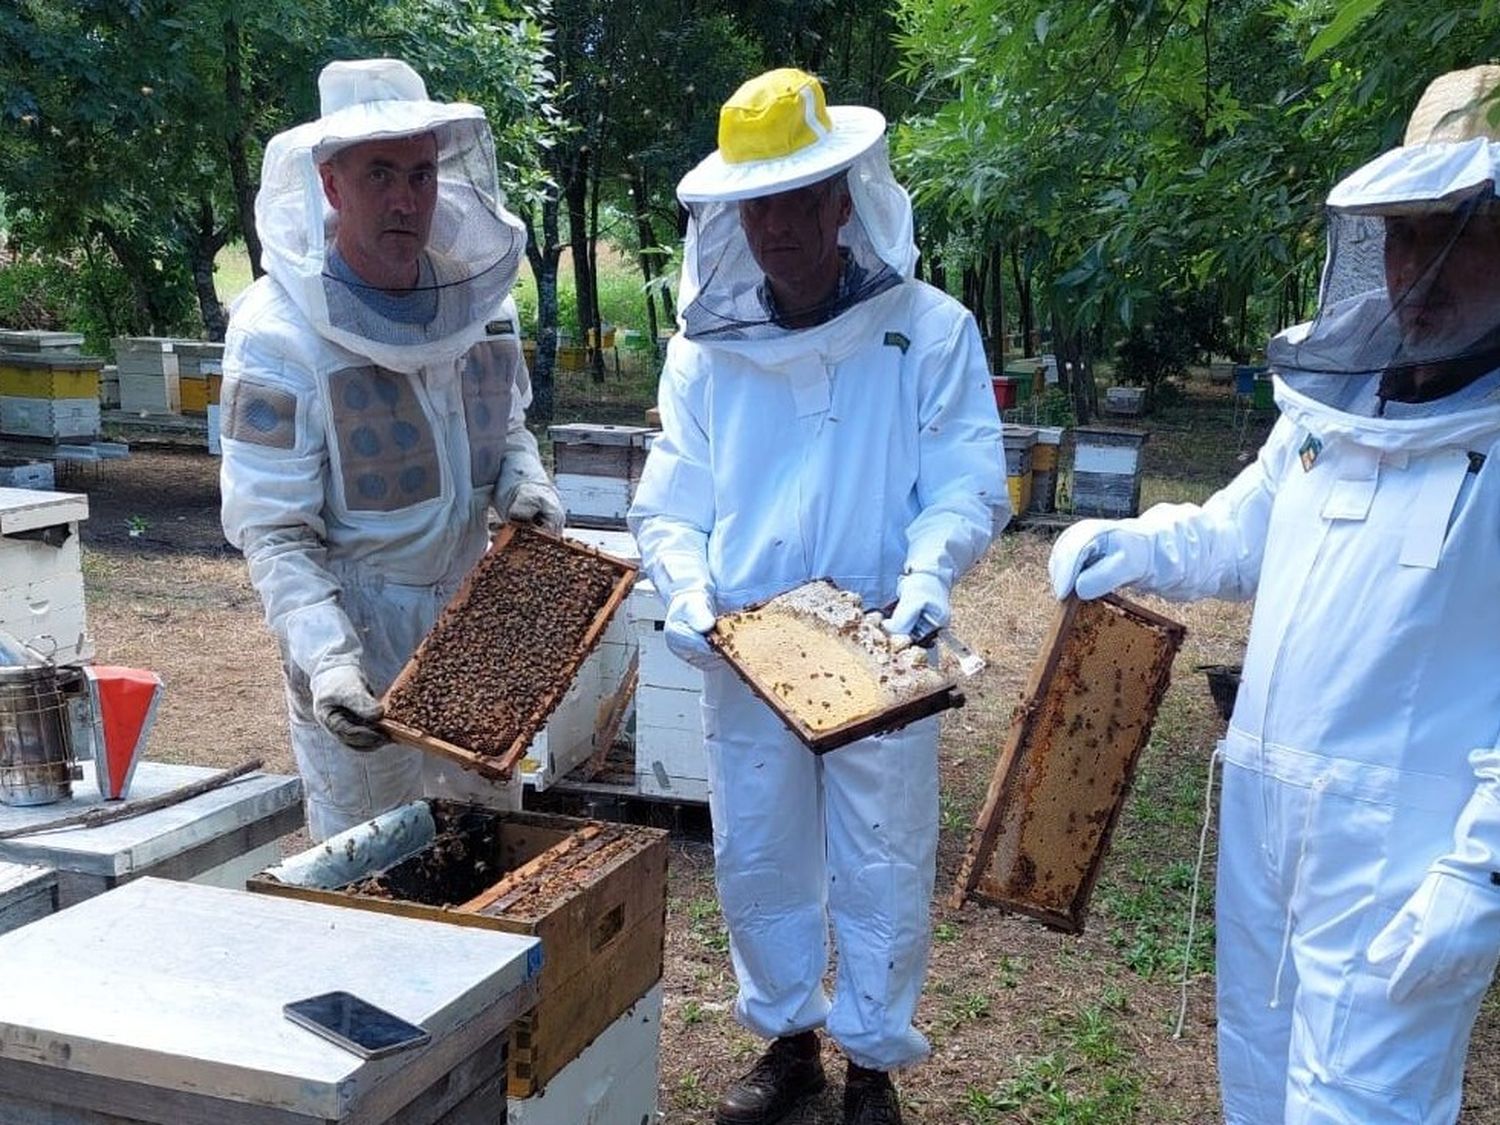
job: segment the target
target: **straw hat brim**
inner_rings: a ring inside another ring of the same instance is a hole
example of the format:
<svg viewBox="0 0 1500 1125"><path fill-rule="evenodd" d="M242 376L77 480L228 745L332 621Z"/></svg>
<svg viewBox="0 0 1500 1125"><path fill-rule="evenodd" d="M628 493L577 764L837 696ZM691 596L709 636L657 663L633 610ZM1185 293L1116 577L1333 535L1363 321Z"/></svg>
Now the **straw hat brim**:
<svg viewBox="0 0 1500 1125"><path fill-rule="evenodd" d="M829 106L828 111L833 127L816 142L788 156L765 160L737 163L727 163L717 149L682 177L676 191L682 203L735 201L791 190L818 182L848 167L884 136L886 120L877 110L861 106Z"/></svg>
<svg viewBox="0 0 1500 1125"><path fill-rule="evenodd" d="M1341 213L1375 215L1414 215L1452 212L1474 197L1494 198L1497 174L1500 170L1500 144L1480 138L1465 142L1428 144L1398 147L1376 158L1341 180L1329 193L1326 206Z"/></svg>

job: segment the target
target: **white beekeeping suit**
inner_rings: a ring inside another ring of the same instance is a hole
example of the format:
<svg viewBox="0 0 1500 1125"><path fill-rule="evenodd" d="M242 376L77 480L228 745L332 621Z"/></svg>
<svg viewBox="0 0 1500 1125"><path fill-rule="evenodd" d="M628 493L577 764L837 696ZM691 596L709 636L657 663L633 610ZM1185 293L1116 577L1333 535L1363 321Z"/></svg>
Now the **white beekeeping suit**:
<svg viewBox="0 0 1500 1125"><path fill-rule="evenodd" d="M1203 505L1162 505L1131 521L1080 523L1060 537L1050 562L1056 593L1093 597L1123 584L1177 598L1256 597L1240 692L1221 752L1224 765L1217 909L1219 1054L1226 1119L1234 1125L1451 1122L1458 1116L1468 1035L1500 954L1500 314L1500 145L1481 131L1500 68L1485 67L1440 78L1426 91L1403 145L1353 173L1329 194L1329 255L1317 319L1280 335L1269 347L1281 416L1255 464Z"/></svg>
<svg viewBox="0 0 1500 1125"><path fill-rule="evenodd" d="M746 83L720 114L720 148L682 179L677 193L690 212L680 296L681 330L669 344L659 395L663 432L650 453L629 518L647 571L668 606L667 636L675 651L704 669L703 711L719 890L740 988L737 1016L764 1038L782 1038L823 1026L858 1065L882 1071L924 1058L928 1044L911 1022L925 970L937 826L936 719L816 758L711 654L702 637L717 613L732 611L812 579L828 577L875 608L900 599L892 624L904 633L947 622L949 587L980 555L1008 514L997 412L974 320L953 299L911 278L916 257L908 197L891 177L879 113L862 107L824 107L821 85L801 72L782 69ZM747 239L742 209L795 189L809 188L815 206L847 182L848 217L838 232L839 280L831 298L794 328L779 310ZM832 1004L822 987L829 916L840 954Z"/></svg>
<svg viewBox="0 0 1500 1125"><path fill-rule="evenodd" d="M243 551L283 656L294 750L304 783L310 830L318 840L424 792L420 752L384 743L370 728L383 692L487 544L488 510L561 523L561 512L523 420L531 389L521 355L515 306L509 295L524 248L524 228L502 205L489 127L477 106L432 102L415 70L393 59L330 64L320 76L322 117L273 137L265 154L255 213L267 272L236 304L227 335L222 413L222 514L226 536ZM353 161L362 183L400 179L427 193L425 246L417 223L393 236L384 227L408 223L406 203L393 220L376 213L376 237L415 238L416 283L397 289L362 278L352 249L355 211L336 207L325 182L341 157ZM427 790L464 795L454 772L429 765ZM413 171L389 163L384 153L425 153Z"/></svg>

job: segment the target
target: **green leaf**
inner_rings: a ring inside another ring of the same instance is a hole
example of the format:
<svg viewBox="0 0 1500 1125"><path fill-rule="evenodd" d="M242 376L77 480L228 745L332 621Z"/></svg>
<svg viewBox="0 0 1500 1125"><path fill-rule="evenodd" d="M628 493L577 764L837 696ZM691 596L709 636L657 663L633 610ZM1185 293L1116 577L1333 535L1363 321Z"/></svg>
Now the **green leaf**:
<svg viewBox="0 0 1500 1125"><path fill-rule="evenodd" d="M1345 0L1332 21L1315 36L1309 46L1305 56L1305 61L1311 62L1342 43L1358 25L1382 6L1385 0Z"/></svg>

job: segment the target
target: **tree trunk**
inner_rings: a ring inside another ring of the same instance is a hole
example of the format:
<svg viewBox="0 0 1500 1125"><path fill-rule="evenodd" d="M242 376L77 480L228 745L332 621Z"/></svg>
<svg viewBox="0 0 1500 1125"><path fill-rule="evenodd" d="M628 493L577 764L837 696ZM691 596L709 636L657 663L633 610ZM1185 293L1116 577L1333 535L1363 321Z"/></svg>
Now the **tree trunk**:
<svg viewBox="0 0 1500 1125"><path fill-rule="evenodd" d="M650 345L655 358L659 328L653 283L655 272L656 242L647 207L647 186L643 169L633 161L629 166L631 198L639 248L639 265L642 275Z"/></svg>
<svg viewBox="0 0 1500 1125"><path fill-rule="evenodd" d="M257 279L263 275L261 244L256 229L254 215L254 202L257 186L250 173L247 152L248 123L245 104L240 33L237 23L231 15L224 23L225 88L229 127L226 142L227 157L240 234L244 241L249 258L253 277Z"/></svg>
<svg viewBox="0 0 1500 1125"><path fill-rule="evenodd" d="M1059 366L1059 377L1071 396L1077 423L1081 425L1089 423L1098 412L1097 395L1087 334L1080 330L1065 331L1059 317L1054 313L1052 321L1053 345Z"/></svg>
<svg viewBox="0 0 1500 1125"><path fill-rule="evenodd" d="M589 150L585 146L574 154L563 189L569 221L569 241L573 266L579 343L583 343L587 332L596 319L592 304L595 288L592 281L589 250L588 202L589 168L591 162Z"/></svg>
<svg viewBox="0 0 1500 1125"><path fill-rule="evenodd" d="M990 272L989 317L993 343L992 347L993 365L993 373L1003 373L1007 349L1004 310L1003 275L1004 255L1002 246L996 243L991 245L987 260Z"/></svg>
<svg viewBox="0 0 1500 1125"><path fill-rule="evenodd" d="M110 251L126 276L130 289L135 314L129 327L129 333L136 335L164 335L166 318L157 301L155 291L149 276L145 257L132 247L127 238L108 223L95 218L91 227Z"/></svg>
<svg viewBox="0 0 1500 1125"><path fill-rule="evenodd" d="M557 276L562 247L558 237L559 201L556 189L549 187L542 198L539 233L529 212L522 214L528 228L527 254L537 286L538 304L535 358L530 372L533 397L528 416L533 423L549 424L555 415L555 363L558 335Z"/></svg>
<svg viewBox="0 0 1500 1125"><path fill-rule="evenodd" d="M599 237L599 222L598 218L601 170L596 161L590 180L590 208L587 251L589 261L590 305L593 314L588 326L594 345L590 350L592 380L597 384L602 384L605 378L603 321L599 298L597 249Z"/></svg>
<svg viewBox="0 0 1500 1125"><path fill-rule="evenodd" d="M1029 271L1023 275L1017 242L1013 240L1010 247L1010 257L1013 279L1020 306L1021 347L1023 356L1033 356L1039 354L1039 342L1035 338L1035 318Z"/></svg>
<svg viewBox="0 0 1500 1125"><path fill-rule="evenodd" d="M223 341L227 325L227 316L217 296L214 280L214 262L227 237L227 231L216 229L212 201L201 199L188 247L188 256L205 332L210 340Z"/></svg>

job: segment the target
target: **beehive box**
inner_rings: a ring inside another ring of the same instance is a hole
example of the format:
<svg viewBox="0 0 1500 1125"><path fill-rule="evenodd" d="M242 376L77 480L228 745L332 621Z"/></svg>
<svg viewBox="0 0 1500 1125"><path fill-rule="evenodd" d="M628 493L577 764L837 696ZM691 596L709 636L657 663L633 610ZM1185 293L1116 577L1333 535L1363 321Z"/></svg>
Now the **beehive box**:
<svg viewBox="0 0 1500 1125"><path fill-rule="evenodd" d="M635 720L635 776L637 789L644 796L682 801L707 802L707 764L701 718L702 673L672 653L665 641L665 607L649 579L640 578L627 603L627 618L638 656L638 681Z"/></svg>
<svg viewBox="0 0 1500 1125"><path fill-rule="evenodd" d="M88 517L88 497L78 494L0 487L0 629L53 654L58 663L75 663L92 658L93 649L86 633L85 600L79 541L79 523Z"/></svg>
<svg viewBox="0 0 1500 1125"><path fill-rule="evenodd" d="M815 752L824 752L963 703L952 676L928 662L928 651L912 646L898 650L878 621L879 615L866 610L857 594L840 590L824 580L804 584L757 605L719 617L708 641L763 701Z"/></svg>
<svg viewBox="0 0 1500 1125"><path fill-rule="evenodd" d="M552 425L548 432L553 444L554 479L571 525L602 528L622 528L645 462L652 431L646 427L584 423Z"/></svg>
<svg viewBox="0 0 1500 1125"><path fill-rule="evenodd" d="M120 408L127 412L139 414L175 414L181 411L181 395L179 359L175 352L176 341L168 338L146 337L120 337L113 340L120 391Z"/></svg>
<svg viewBox="0 0 1500 1125"><path fill-rule="evenodd" d="M667 833L657 829L533 813L505 812L436 799L417 802L356 828L250 879L249 890L416 918L538 936L543 958L538 1006L515 1025L512 1038L509 1095L530 1098L661 977L664 940ZM392 844L406 835L416 847Z"/></svg>
<svg viewBox="0 0 1500 1125"><path fill-rule="evenodd" d="M1074 934L1083 930L1088 901L1139 756L1148 739L1155 714L1169 682L1172 662L1185 633L1183 626L1115 596L1087 601L1071 598L1061 605L1016 711L958 877L953 906L969 898L1037 918L1052 927Z"/></svg>
<svg viewBox="0 0 1500 1125"><path fill-rule="evenodd" d="M54 868L37 865L16 863L0 860L0 935L59 910L58 874Z"/></svg>
<svg viewBox="0 0 1500 1125"><path fill-rule="evenodd" d="M393 739L448 758L487 777L504 781L563 697L634 581L636 569L622 560L529 527L506 524L384 696L383 730Z"/></svg>
<svg viewBox="0 0 1500 1125"><path fill-rule="evenodd" d="M206 416L208 406L219 402L222 377L223 344L204 341L176 341L173 347L178 360L180 408L184 415Z"/></svg>
<svg viewBox="0 0 1500 1125"><path fill-rule="evenodd" d="M1142 463L1141 451L1149 436L1148 432L1097 426L1081 426L1074 429L1074 456L1072 480L1073 515L1112 518L1132 517L1139 513Z"/></svg>
<svg viewBox="0 0 1500 1125"><path fill-rule="evenodd" d="M22 330L0 329L0 349L19 352L64 353L81 351L84 341L84 335L77 333L37 330Z"/></svg>

